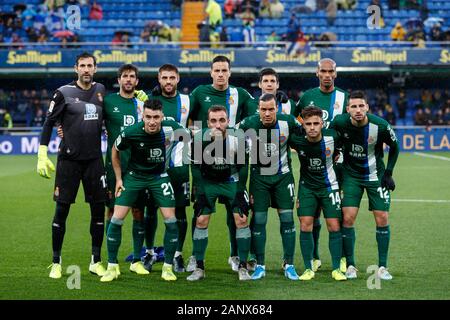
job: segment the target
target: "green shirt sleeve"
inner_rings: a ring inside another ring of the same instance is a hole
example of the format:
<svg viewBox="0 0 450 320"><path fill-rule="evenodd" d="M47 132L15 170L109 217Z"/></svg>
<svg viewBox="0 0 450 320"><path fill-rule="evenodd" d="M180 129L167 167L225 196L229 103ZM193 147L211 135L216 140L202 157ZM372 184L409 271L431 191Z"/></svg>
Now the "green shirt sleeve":
<svg viewBox="0 0 450 320"><path fill-rule="evenodd" d="M394 168L398 158L399 154L399 147L398 140L394 131L390 125L387 125L386 129L383 132L383 142L387 144L389 147L389 151L388 160L386 168L386 171L390 172L392 174Z"/></svg>

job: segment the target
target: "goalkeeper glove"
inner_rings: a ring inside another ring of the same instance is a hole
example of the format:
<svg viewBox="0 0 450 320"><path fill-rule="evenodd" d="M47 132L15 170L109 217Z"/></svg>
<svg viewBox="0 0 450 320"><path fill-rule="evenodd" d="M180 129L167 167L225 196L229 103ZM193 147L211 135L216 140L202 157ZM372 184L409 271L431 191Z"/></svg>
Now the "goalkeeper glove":
<svg viewBox="0 0 450 320"><path fill-rule="evenodd" d="M239 211L239 215L242 217L244 215L248 216L250 208L250 206L248 194L246 190L242 191L238 191L235 196L235 198L233 202L233 208L237 208Z"/></svg>
<svg viewBox="0 0 450 320"><path fill-rule="evenodd" d="M48 179L50 179L51 178L50 173L51 171L55 171L55 169L54 165L48 157L47 155L48 147L45 145L40 145L38 151L38 156L37 171L39 175Z"/></svg>
<svg viewBox="0 0 450 320"><path fill-rule="evenodd" d="M283 103L287 103L289 99L287 95L282 91L277 91L276 96L276 100L279 102Z"/></svg>
<svg viewBox="0 0 450 320"><path fill-rule="evenodd" d="M381 181L381 185L382 187L387 189L388 190L394 191L395 189L395 183L392 177L392 171L390 170L386 170L383 176Z"/></svg>
<svg viewBox="0 0 450 320"><path fill-rule="evenodd" d="M143 91L145 90L135 90L134 95L137 99L144 102L148 100L148 95Z"/></svg>

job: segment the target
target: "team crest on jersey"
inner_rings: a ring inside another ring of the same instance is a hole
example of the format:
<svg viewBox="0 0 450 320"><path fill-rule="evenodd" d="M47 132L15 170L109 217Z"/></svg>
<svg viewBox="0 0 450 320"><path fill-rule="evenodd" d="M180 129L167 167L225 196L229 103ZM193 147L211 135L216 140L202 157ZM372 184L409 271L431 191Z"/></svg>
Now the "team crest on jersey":
<svg viewBox="0 0 450 320"><path fill-rule="evenodd" d="M182 105L180 110L182 114L183 114L187 112L187 109L185 105Z"/></svg>
<svg viewBox="0 0 450 320"><path fill-rule="evenodd" d="M283 133L280 137L280 143L285 143L285 142L287 138Z"/></svg>
<svg viewBox="0 0 450 320"><path fill-rule="evenodd" d="M334 109L339 109L340 107L339 103L337 101L334 105Z"/></svg>
<svg viewBox="0 0 450 320"><path fill-rule="evenodd" d="M329 157L331 154L331 150L328 146L325 150L325 156Z"/></svg>
<svg viewBox="0 0 450 320"><path fill-rule="evenodd" d="M229 101L229 105L233 105L234 104L234 100L232 96L230 96L229 99L228 103Z"/></svg>
<svg viewBox="0 0 450 320"><path fill-rule="evenodd" d="M367 140L368 143L371 144L376 140L371 136L369 136Z"/></svg>
<svg viewBox="0 0 450 320"><path fill-rule="evenodd" d="M93 104L89 104L89 103L85 105L85 111L84 120L97 120L98 118L98 114L96 108L97 107Z"/></svg>

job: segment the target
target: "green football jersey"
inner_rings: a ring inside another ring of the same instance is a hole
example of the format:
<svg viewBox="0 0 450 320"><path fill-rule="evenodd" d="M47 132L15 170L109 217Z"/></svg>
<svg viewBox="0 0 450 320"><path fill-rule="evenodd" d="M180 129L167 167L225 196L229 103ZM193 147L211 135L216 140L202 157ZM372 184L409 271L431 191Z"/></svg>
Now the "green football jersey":
<svg viewBox="0 0 450 320"><path fill-rule="evenodd" d="M340 88L335 87L334 91L330 93L326 93L321 90L320 87L318 87L305 91L298 102L295 110L293 115L296 117L300 116L303 109L310 105L314 105L321 108L323 111L324 128L328 128L330 123L336 115L346 113L346 108L348 100L348 93Z"/></svg>
<svg viewBox="0 0 450 320"><path fill-rule="evenodd" d="M295 134L291 136L290 145L292 148L296 150L301 164L300 173L300 183L310 189L318 190L319 189L326 188L330 191L339 189L339 187L334 166L334 155L336 148L339 148L340 140L338 133L334 130L330 129L322 129L322 139L317 142L310 142L305 135L297 135Z"/></svg>
<svg viewBox="0 0 450 320"><path fill-rule="evenodd" d="M186 128L189 115L191 111L191 104L189 95L181 94L177 91L176 97L166 97L162 95L151 97L155 99L160 100L163 106L163 112L166 120L172 120L177 122ZM180 184L189 181L189 169L188 165L169 168L168 172L171 178L173 184ZM176 145L174 151L177 157L181 158L185 157L184 162L186 164L190 162L186 157L190 150L184 150L185 147L189 148L189 146L182 143Z"/></svg>
<svg viewBox="0 0 450 320"><path fill-rule="evenodd" d="M187 121L189 117L191 110L191 106L190 99L189 95L181 94L178 91L175 97L166 97L162 95L158 96L152 96L149 98L160 100L163 106L163 111L164 115L167 120L173 120L177 122L186 128L187 126Z"/></svg>
<svg viewBox="0 0 450 320"><path fill-rule="evenodd" d="M344 158L344 170L351 176L366 181L378 181L379 175L383 174L385 167L383 160L384 151L383 144L386 143L390 148L387 169L392 171L398 158L399 150L398 141L394 131L386 120L371 114L367 114L368 120L368 124L362 127L357 127L353 125L349 114L344 114L336 117L331 123L330 127L338 131L342 139Z"/></svg>
<svg viewBox="0 0 450 320"><path fill-rule="evenodd" d="M243 134L239 135L240 130L228 129L226 138L217 142L211 139L210 133L211 129L203 129L196 133L194 138L193 157L195 170L200 170L201 176L209 180L221 183L226 182L239 182L239 170L241 166L245 164L245 139Z"/></svg>
<svg viewBox="0 0 450 320"><path fill-rule="evenodd" d="M229 86L226 90L222 91L217 90L210 84L208 85L201 85L193 90L190 96L192 109L190 118L194 121L202 121L202 128L207 128L207 114L210 107L214 105L221 105L227 108L228 114L230 121L230 126L233 126L244 118L251 115L255 114L256 112L254 101L255 99L244 89L239 87Z"/></svg>
<svg viewBox="0 0 450 320"><path fill-rule="evenodd" d="M107 142L106 165L111 167L111 149L116 139L125 128L133 125L142 120L143 106L143 102L135 98L130 98L132 99L122 97L119 93L114 93L107 95L104 99L104 107L103 112L107 134ZM126 170L127 164L129 157L129 152L123 152L121 155L121 162L122 170Z"/></svg>
<svg viewBox="0 0 450 320"><path fill-rule="evenodd" d="M145 133L143 121L125 129L116 139L114 146L119 151L130 149L131 153L127 171L135 172L136 174L149 175L161 174L166 172L170 166L177 166L182 165L182 159L177 159L172 151L178 143L183 143L175 140L175 130L186 130L186 129L176 122L171 120L164 120L161 125L161 129L158 133L152 134ZM187 130L185 135L189 136Z"/></svg>
<svg viewBox="0 0 450 320"><path fill-rule="evenodd" d="M281 114L277 116L275 124L270 127L264 127L260 119L260 115L254 115L246 118L239 123L237 127L244 131L251 141L250 151L251 165L251 171L263 175L277 175L291 172L291 162L290 149L288 144L290 137L301 125L292 115ZM257 136L252 137L249 129L253 129L252 133Z"/></svg>

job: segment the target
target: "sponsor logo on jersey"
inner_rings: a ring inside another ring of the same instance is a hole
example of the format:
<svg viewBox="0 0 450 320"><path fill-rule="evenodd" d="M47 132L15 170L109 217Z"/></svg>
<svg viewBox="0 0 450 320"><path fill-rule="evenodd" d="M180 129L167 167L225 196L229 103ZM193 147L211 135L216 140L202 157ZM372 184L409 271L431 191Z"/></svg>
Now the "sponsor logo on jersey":
<svg viewBox="0 0 450 320"><path fill-rule="evenodd" d="M97 107L93 104L89 104L89 103L85 105L85 111L84 120L97 120L98 118L98 114L96 108Z"/></svg>
<svg viewBox="0 0 450 320"><path fill-rule="evenodd" d="M311 171L315 171L315 172L324 170L325 167L324 166L322 163L322 160L319 158L311 158L309 159L309 163L308 170Z"/></svg>
<svg viewBox="0 0 450 320"><path fill-rule="evenodd" d="M129 115L124 115L124 125L125 127L133 125L135 122L135 118L133 116Z"/></svg>
<svg viewBox="0 0 450 320"><path fill-rule="evenodd" d="M352 144L352 147L350 152L349 153L350 156L357 158L363 158L367 156L364 152L364 147L360 145L354 144Z"/></svg>
<svg viewBox="0 0 450 320"><path fill-rule="evenodd" d="M322 110L323 112L323 119L324 121L328 119L329 115L328 111L326 110Z"/></svg>
<svg viewBox="0 0 450 320"><path fill-rule="evenodd" d="M154 148L149 150L150 157L147 158L147 161L151 163L159 163L164 162L163 150L159 148Z"/></svg>

